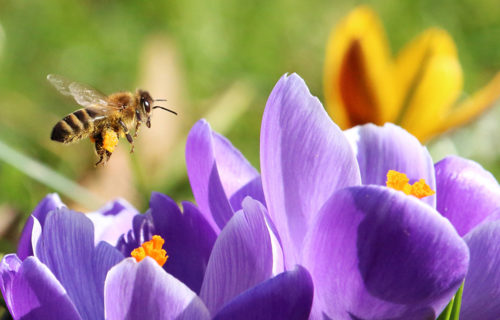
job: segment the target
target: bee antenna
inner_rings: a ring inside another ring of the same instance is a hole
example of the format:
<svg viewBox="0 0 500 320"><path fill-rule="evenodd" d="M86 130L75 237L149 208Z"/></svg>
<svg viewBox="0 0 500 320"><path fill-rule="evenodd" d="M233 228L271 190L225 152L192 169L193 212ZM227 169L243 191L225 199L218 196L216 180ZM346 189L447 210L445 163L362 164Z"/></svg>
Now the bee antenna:
<svg viewBox="0 0 500 320"><path fill-rule="evenodd" d="M153 109L159 108L165 110L174 114L177 115L177 112L174 111L160 106L154 106Z"/></svg>
<svg viewBox="0 0 500 320"><path fill-rule="evenodd" d="M153 101L167 101L167 99L156 99Z"/></svg>

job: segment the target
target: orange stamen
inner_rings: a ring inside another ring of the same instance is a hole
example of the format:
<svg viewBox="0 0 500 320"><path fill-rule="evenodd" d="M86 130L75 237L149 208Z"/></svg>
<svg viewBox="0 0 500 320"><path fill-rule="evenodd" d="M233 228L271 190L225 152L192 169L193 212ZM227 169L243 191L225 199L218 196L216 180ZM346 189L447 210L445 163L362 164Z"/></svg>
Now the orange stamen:
<svg viewBox="0 0 500 320"><path fill-rule="evenodd" d="M154 259L160 266L164 265L168 258L166 251L162 247L164 243L164 239L158 235L154 235L150 241L145 242L139 247L135 249L131 252L131 256L135 258L138 263L147 256L148 256Z"/></svg>
<svg viewBox="0 0 500 320"><path fill-rule="evenodd" d="M428 186L423 178L411 185L409 183L409 178L403 173L393 170L389 170L387 174L387 181L386 183L387 187L400 191L403 191L405 194L414 196L420 199L435 194L435 191L431 189L429 185Z"/></svg>

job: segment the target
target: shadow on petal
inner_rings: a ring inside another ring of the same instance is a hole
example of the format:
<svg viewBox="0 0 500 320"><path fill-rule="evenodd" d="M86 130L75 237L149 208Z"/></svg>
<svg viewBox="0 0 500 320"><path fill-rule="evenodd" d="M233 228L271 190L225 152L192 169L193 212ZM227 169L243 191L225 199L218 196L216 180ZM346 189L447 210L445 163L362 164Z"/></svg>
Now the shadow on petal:
<svg viewBox="0 0 500 320"><path fill-rule="evenodd" d="M308 319L311 308L313 297L313 283L308 271L301 266L297 266L295 270L283 272L275 277L265 281L237 296L222 308L215 317L214 320L237 319L246 319L293 320Z"/></svg>

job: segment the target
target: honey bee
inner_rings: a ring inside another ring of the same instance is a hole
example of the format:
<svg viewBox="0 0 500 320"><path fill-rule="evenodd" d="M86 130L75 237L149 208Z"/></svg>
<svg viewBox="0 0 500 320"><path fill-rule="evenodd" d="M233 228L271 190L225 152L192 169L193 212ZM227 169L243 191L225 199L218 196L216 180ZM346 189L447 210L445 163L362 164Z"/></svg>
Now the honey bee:
<svg viewBox="0 0 500 320"><path fill-rule="evenodd" d="M99 159L95 165L104 165L110 158L120 138L125 136L131 145L131 154L134 149L134 139L137 135L141 125L144 121L147 127L151 128L151 115L152 109L160 108L177 115L175 111L159 106L152 106L155 101L166 101L162 99L154 100L147 91L137 90L135 94L128 92L119 92L106 96L93 88L77 82L72 82L58 75L48 74L47 79L62 95L72 96L78 104L84 107L66 116L53 127L51 135L51 140L67 144L75 142L88 137L95 145L95 150ZM129 131L135 126L133 138Z"/></svg>

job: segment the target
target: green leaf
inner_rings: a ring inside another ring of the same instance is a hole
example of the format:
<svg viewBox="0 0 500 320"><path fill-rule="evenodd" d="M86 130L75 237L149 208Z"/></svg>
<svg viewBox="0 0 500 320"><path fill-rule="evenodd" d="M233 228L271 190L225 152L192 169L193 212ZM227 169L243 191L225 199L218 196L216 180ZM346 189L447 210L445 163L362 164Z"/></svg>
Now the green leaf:
<svg viewBox="0 0 500 320"><path fill-rule="evenodd" d="M460 287L455 295L437 319L438 320L458 320L459 318L462 296L464 283L463 281Z"/></svg>
<svg viewBox="0 0 500 320"><path fill-rule="evenodd" d="M438 320L449 320L450 318L451 313L453 306L454 298L452 298L452 299L440 315L437 319Z"/></svg>
<svg viewBox="0 0 500 320"><path fill-rule="evenodd" d="M464 282L462 282L462 284L458 290L453 300L453 307L451 313L450 320L457 320L459 319L459 315L460 313L462 296L463 292Z"/></svg>

